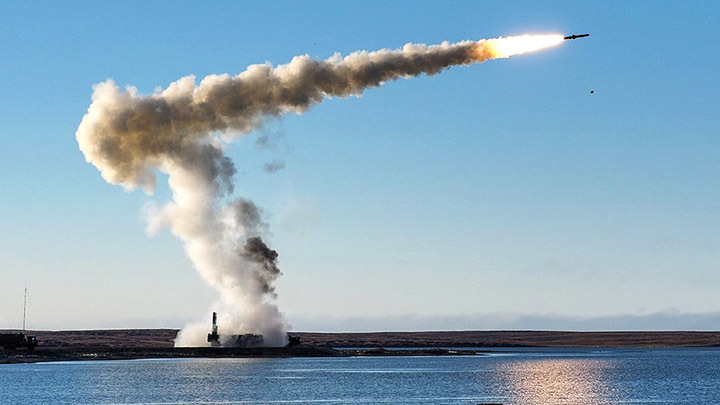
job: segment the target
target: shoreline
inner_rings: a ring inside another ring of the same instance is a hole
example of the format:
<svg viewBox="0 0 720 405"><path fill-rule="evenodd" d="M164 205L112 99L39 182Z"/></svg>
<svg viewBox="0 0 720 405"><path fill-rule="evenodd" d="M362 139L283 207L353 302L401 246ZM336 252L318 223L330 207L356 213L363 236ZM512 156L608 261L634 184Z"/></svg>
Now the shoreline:
<svg viewBox="0 0 720 405"><path fill-rule="evenodd" d="M303 357L357 357L380 356L443 356L466 355L481 355L481 351L471 350L459 350L440 348L420 348L405 350L388 350L383 348L361 349L338 349L318 347L295 346L297 347L267 348L260 347L254 348L189 347L173 348L75 348L71 349L55 348L38 348L31 351L23 350L5 351L0 357L0 365L7 364L77 361L159 359L182 358L280 358Z"/></svg>
<svg viewBox="0 0 720 405"><path fill-rule="evenodd" d="M0 352L0 365L88 361L144 360L163 359L202 358L228 359L233 358L261 359L315 357L319 358L340 357L407 357L430 356L483 356L500 353L524 353L523 349L549 350L568 349L675 349L720 349L718 346L678 346L626 347L553 347L531 346L495 347L496 350L486 350L470 348L399 348L389 349L380 347L370 348L334 348L298 346L291 348L227 348L209 347L193 348L189 347L175 348L75 348L71 349L53 348L41 348L31 351L21 350Z"/></svg>
<svg viewBox="0 0 720 405"><path fill-rule="evenodd" d="M361 356L424 356L483 355L483 349L556 348L680 348L684 347L705 348L720 347L720 332L677 331L581 332L547 331L448 331L402 332L335 333L291 332L290 336L300 338L300 346L277 348L173 347L177 329L117 329L113 330L40 331L27 331L26 333L37 337L38 347L33 351L0 349L0 364L39 362L201 357L214 358L340 357ZM16 329L1 332L18 333Z"/></svg>
<svg viewBox="0 0 720 405"><path fill-rule="evenodd" d="M299 337L303 346L318 347L370 348L375 347L578 347L697 347L720 346L720 331L600 331L586 332L564 331L502 330L483 330L479 331L424 331L402 332L290 332L288 336ZM67 330L57 331L29 330L24 333L38 337L39 347L58 348L172 348L179 329L103 329L99 330ZM0 330L0 333L20 333L20 330Z"/></svg>

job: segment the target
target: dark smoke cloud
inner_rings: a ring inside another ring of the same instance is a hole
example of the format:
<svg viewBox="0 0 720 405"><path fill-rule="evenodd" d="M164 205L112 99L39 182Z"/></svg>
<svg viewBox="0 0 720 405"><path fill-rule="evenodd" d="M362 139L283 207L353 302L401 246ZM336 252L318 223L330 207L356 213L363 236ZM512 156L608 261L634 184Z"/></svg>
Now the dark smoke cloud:
<svg viewBox="0 0 720 405"><path fill-rule="evenodd" d="M243 226L247 233L252 234L256 234L264 230L267 226L262 217L262 211L257 207L255 203L249 200L241 198L238 198L230 204L234 212L236 221Z"/></svg>
<svg viewBox="0 0 720 405"><path fill-rule="evenodd" d="M258 265L255 274L257 282L261 284L264 292L267 293L275 294L275 290L271 283L282 274L277 264L278 253L266 245L260 236L247 238L242 255L247 261Z"/></svg>
<svg viewBox="0 0 720 405"><path fill-rule="evenodd" d="M270 144L270 137L267 135L263 135L259 136L255 139L254 144L257 148L263 149L267 148Z"/></svg>
<svg viewBox="0 0 720 405"><path fill-rule="evenodd" d="M286 166L285 162L279 161L275 161L264 164L263 168L266 173L271 174L272 174L284 169Z"/></svg>

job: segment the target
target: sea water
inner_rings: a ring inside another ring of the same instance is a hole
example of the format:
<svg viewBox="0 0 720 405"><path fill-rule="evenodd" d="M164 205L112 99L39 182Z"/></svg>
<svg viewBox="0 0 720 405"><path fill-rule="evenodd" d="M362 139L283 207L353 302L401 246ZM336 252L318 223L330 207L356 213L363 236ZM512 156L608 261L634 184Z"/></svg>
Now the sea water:
<svg viewBox="0 0 720 405"><path fill-rule="evenodd" d="M0 404L352 404L465 404L492 403L517 404L720 404L720 349L526 349L512 352L496 351L489 355L465 356L244 359L178 359L70 362L0 365Z"/></svg>

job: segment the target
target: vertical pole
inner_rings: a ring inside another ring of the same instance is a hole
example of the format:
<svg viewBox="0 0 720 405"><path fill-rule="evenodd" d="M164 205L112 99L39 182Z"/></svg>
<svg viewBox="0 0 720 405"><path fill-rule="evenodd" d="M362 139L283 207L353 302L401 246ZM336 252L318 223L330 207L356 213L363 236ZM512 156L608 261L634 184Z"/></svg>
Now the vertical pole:
<svg viewBox="0 0 720 405"><path fill-rule="evenodd" d="M26 317L27 297L27 285L24 290L24 295L23 314L23 333L26 329Z"/></svg>

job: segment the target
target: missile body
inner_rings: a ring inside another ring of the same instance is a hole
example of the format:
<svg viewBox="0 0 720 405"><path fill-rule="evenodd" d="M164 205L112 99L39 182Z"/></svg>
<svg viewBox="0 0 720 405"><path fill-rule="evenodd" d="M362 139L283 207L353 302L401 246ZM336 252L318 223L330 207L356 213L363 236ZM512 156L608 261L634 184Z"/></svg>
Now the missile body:
<svg viewBox="0 0 720 405"><path fill-rule="evenodd" d="M220 345L219 338L217 322L217 315L214 311L213 313L212 320L212 327L211 332L207 337L207 341L211 343L212 346L218 346Z"/></svg>
<svg viewBox="0 0 720 405"><path fill-rule="evenodd" d="M564 37L564 40L573 40L579 38L587 37L591 34L588 33L584 33L586 34L575 34L567 36Z"/></svg>

